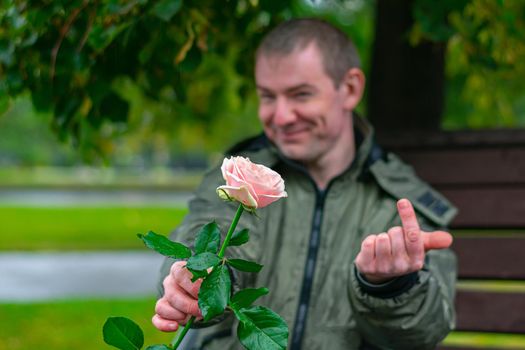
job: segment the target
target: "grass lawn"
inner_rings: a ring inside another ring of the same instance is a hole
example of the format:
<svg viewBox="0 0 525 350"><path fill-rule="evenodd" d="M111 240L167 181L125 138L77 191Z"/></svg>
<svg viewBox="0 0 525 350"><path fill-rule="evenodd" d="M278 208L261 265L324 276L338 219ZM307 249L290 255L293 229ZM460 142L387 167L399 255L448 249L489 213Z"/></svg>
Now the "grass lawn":
<svg viewBox="0 0 525 350"><path fill-rule="evenodd" d="M102 328L107 317L114 316L123 316L131 319L141 326L145 334L145 345L150 345L170 342L173 335L157 331L151 324L150 319L154 310L155 298L136 300L89 300L31 304L0 304L0 349L19 350L35 349L44 350L74 350L115 349L103 343Z"/></svg>
<svg viewBox="0 0 525 350"><path fill-rule="evenodd" d="M510 349L514 350L521 349L525 349L525 335L513 334L499 334L483 333L461 332L454 332L447 337L444 342L446 345L451 346L462 347L475 346L486 349Z"/></svg>
<svg viewBox="0 0 525 350"><path fill-rule="evenodd" d="M144 233L151 229L160 234L167 234L177 226L187 212L187 208L145 207L64 207L60 208L8 207L0 207L0 216L3 238L0 242L0 251L17 250L79 250L122 249L142 249L144 244L136 237L136 233Z"/></svg>
<svg viewBox="0 0 525 350"><path fill-rule="evenodd" d="M111 316L122 316L130 318L141 326L145 335L145 345L169 343L174 335L157 331L151 324L150 320L154 307L155 299L151 298L127 300L83 300L28 304L0 304L0 349L19 350L35 349L44 350L73 350L114 349L104 344L102 336L102 327L106 319ZM449 345L465 346L474 344L489 349L494 347L510 349L525 349L525 335L497 335L465 333L452 333L445 342Z"/></svg>

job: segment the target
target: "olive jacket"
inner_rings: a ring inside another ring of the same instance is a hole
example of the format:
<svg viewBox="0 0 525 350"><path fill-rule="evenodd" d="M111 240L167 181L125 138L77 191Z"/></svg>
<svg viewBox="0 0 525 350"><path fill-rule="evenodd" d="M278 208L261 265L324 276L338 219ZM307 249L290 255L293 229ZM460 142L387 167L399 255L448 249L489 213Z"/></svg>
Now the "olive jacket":
<svg viewBox="0 0 525 350"><path fill-rule="evenodd" d="M264 136L252 139L237 146L229 153L249 157L251 161L271 167L284 178L288 197L257 210L257 216L244 213L237 228L249 228L250 242L240 247L231 247L228 251L231 256L258 262L265 266L258 274L234 273L234 281L237 287L269 287L270 293L258 300L257 304L267 306L282 316L287 322L290 332L288 349L404 349L433 349L455 325L454 298L456 274L456 259L450 250L431 251L427 254L424 268L419 272L405 276L384 285L368 285L355 269L354 260L366 235L385 232L391 227L400 225L395 202L401 198L407 198L413 203L422 228L429 230L446 227L457 211L447 200L416 176L411 168L394 155L385 153L374 143L373 130L362 118L354 117L354 125L357 148L355 157L350 167L330 182L326 190L320 191L304 168L280 155ZM216 188L224 183L219 165L208 171L189 204L189 213L173 234L171 239L191 244L200 227L214 219L225 234L238 206L234 203L225 203L217 197ZM235 335L235 321L230 317L217 325L197 330L199 341L204 340L204 345L193 349L243 349ZM162 267L162 278L167 275L173 260L167 259Z"/></svg>

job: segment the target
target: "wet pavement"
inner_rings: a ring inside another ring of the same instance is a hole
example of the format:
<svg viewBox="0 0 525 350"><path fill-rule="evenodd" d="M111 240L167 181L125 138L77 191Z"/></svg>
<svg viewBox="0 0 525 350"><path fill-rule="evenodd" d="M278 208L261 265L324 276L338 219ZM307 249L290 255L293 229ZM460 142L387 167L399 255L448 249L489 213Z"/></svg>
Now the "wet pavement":
<svg viewBox="0 0 525 350"><path fill-rule="evenodd" d="M160 190L155 191L146 189L120 190L108 190L98 189L82 190L60 189L35 189L31 188L5 189L0 189L0 205L4 205L15 206L20 205L25 207L30 206L41 207L65 206L69 205L82 206L97 206L102 204L106 206L141 206L148 205L176 207L181 206L186 206L188 201L191 197L191 192Z"/></svg>
<svg viewBox="0 0 525 350"><path fill-rule="evenodd" d="M155 296L159 269L163 259L161 255L154 252L113 252L12 252L0 253L0 302L27 302L79 298L127 298L149 296Z"/></svg>

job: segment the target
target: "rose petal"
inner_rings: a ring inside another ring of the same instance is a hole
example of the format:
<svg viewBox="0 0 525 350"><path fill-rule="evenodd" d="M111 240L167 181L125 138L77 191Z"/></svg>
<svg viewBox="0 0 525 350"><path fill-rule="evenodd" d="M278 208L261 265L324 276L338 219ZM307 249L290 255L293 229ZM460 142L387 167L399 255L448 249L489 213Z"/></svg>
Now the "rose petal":
<svg viewBox="0 0 525 350"><path fill-rule="evenodd" d="M221 167L222 175L226 182L226 186L220 186L219 189L226 191L231 198L237 200L248 207L254 208L263 207L287 195L285 191L284 182L280 175L271 169L263 165L253 163L247 158L237 156L224 159ZM224 193L219 193L219 196L224 196Z"/></svg>
<svg viewBox="0 0 525 350"><path fill-rule="evenodd" d="M231 197L240 202L244 205L248 207L256 209L258 204L257 199L252 196L247 186L236 187L225 185L217 187L217 191L224 191Z"/></svg>
<svg viewBox="0 0 525 350"><path fill-rule="evenodd" d="M280 193L282 194L276 195L259 195L258 200L258 207L261 208L266 206L280 199L281 198L287 197L287 193L285 192Z"/></svg>

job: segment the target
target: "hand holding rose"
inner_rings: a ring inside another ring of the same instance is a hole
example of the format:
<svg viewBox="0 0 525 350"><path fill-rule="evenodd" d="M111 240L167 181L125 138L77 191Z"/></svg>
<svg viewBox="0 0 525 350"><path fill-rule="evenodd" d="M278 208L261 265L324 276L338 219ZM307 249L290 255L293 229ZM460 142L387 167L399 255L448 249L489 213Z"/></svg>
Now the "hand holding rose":
<svg viewBox="0 0 525 350"><path fill-rule="evenodd" d="M192 275L190 271L184 268L186 261L178 261L173 264L170 270L170 274L164 279L163 284L165 291L164 295L157 301L155 309L155 314L152 319L153 325L158 329L165 332L171 332L177 330L179 325L185 325L192 316L203 318L198 305L198 295L200 287L202 283L202 278L194 282L191 281Z"/></svg>
<svg viewBox="0 0 525 350"><path fill-rule="evenodd" d="M448 248L452 242L452 237L449 233L442 231L425 232L420 229L413 207L408 199L400 199L397 204L402 226L393 227L386 232L366 237L362 243L361 250L355 259L355 263L358 270L369 282L378 284L403 275L418 271L423 267L426 251L433 249L441 249Z"/></svg>

